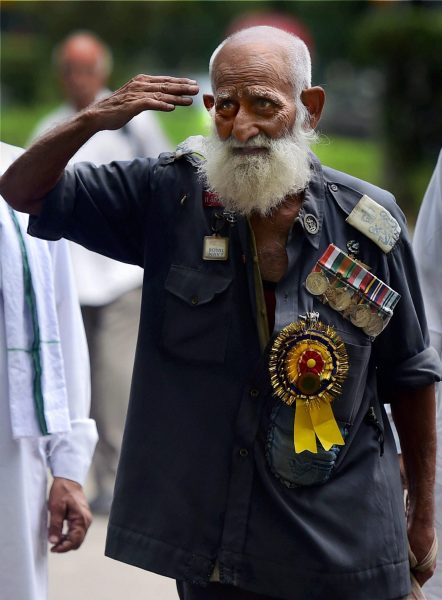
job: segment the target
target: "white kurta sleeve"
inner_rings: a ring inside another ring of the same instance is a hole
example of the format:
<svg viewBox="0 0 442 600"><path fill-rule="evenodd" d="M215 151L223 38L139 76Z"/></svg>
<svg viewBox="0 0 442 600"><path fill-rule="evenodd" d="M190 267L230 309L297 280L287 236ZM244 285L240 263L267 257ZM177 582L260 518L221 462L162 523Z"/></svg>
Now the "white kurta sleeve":
<svg viewBox="0 0 442 600"><path fill-rule="evenodd" d="M53 476L65 477L83 484L91 462L97 439L96 423L89 418L90 402L90 380L89 357L82 319L75 287L67 242L63 240L57 242L48 242L53 262L54 284L61 345L64 364L68 402L71 424L71 432L51 435L49 442L49 463Z"/></svg>
<svg viewBox="0 0 442 600"><path fill-rule="evenodd" d="M424 197L419 213L413 240L413 248L415 253L417 266L427 314L428 326L432 343L441 355L442 351L441 343L442 337L442 152L441 152L434 172Z"/></svg>
<svg viewBox="0 0 442 600"><path fill-rule="evenodd" d="M159 120L153 111L144 111L132 119L128 124L130 134L136 142L133 146L133 150L137 156L156 158L161 153L173 150L173 146L163 130Z"/></svg>

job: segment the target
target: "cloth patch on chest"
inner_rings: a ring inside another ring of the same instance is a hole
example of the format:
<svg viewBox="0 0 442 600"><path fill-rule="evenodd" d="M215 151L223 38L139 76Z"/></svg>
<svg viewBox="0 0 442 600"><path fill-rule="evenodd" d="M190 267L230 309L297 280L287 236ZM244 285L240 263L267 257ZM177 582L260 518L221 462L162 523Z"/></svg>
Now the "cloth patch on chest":
<svg viewBox="0 0 442 600"><path fill-rule="evenodd" d="M204 208L221 207L223 206L221 201L219 197L216 193L205 190L203 193L203 204Z"/></svg>
<svg viewBox="0 0 442 600"><path fill-rule="evenodd" d="M389 211L366 195L363 195L346 220L351 225L362 233L376 244L386 253L390 252L398 240L401 232L400 226L396 219L391 215Z"/></svg>

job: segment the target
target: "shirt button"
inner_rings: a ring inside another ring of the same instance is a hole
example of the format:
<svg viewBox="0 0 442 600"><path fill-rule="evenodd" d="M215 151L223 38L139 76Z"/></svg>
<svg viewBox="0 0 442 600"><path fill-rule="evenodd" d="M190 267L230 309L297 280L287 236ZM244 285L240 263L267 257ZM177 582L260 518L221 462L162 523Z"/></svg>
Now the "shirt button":
<svg viewBox="0 0 442 600"><path fill-rule="evenodd" d="M248 454L249 454L247 449L245 448L241 448L239 451L240 456L244 458L248 456Z"/></svg>
<svg viewBox="0 0 442 600"><path fill-rule="evenodd" d="M199 300L198 296L194 295L196 296L192 296L191 300L191 304L193 305L197 305L199 301Z"/></svg>
<svg viewBox="0 0 442 600"><path fill-rule="evenodd" d="M336 192L338 191L338 186L335 184L330 184L329 187L331 191Z"/></svg>
<svg viewBox="0 0 442 600"><path fill-rule="evenodd" d="M259 394L259 390L254 388L250 390L250 396L254 398L256 398Z"/></svg>

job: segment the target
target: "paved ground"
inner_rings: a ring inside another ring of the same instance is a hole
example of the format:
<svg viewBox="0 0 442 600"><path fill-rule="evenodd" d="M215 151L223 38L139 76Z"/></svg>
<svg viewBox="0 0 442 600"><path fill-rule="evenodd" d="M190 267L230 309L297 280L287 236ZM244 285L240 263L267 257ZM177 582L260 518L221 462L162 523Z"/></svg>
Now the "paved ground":
<svg viewBox="0 0 442 600"><path fill-rule="evenodd" d="M82 546L79 550L63 555L50 554L49 567L49 577L50 585L49 600L178 600L174 581L110 559L104 556L104 547L107 519L100 517L95 517L92 525Z"/></svg>

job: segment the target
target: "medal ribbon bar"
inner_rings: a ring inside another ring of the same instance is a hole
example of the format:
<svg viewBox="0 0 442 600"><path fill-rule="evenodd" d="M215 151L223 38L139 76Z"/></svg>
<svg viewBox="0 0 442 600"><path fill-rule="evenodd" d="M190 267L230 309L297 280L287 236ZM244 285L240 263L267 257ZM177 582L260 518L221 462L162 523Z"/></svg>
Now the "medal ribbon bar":
<svg viewBox="0 0 442 600"><path fill-rule="evenodd" d="M370 302L374 304L388 313L392 312L400 298L400 295L370 272L354 259L350 257L332 243L331 243L317 263L331 274L340 278L348 285L360 293Z"/></svg>

